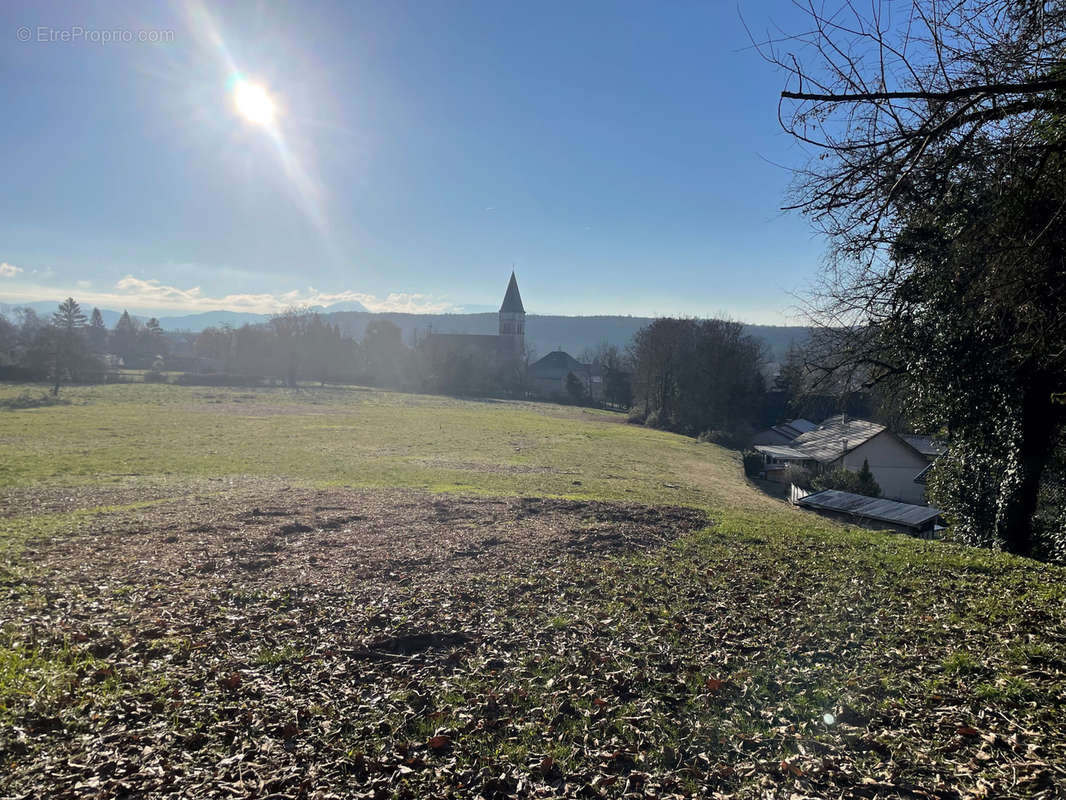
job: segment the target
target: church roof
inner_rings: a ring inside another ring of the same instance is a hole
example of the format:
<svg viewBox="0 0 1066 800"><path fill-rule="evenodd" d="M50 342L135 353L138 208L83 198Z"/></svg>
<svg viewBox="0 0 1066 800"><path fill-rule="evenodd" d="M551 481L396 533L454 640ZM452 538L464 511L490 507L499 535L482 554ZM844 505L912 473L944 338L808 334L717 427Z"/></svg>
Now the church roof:
<svg viewBox="0 0 1066 800"><path fill-rule="evenodd" d="M500 312L525 313L523 305L514 272L512 271Z"/></svg>

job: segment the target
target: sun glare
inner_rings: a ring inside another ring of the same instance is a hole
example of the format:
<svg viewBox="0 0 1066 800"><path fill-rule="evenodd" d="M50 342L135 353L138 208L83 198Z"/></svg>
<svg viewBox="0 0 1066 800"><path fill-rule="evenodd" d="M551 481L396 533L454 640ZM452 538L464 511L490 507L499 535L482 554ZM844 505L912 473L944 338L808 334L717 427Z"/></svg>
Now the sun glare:
<svg viewBox="0 0 1066 800"><path fill-rule="evenodd" d="M236 84L234 91L234 102L237 110L247 121L260 125L268 125L273 121L275 114L275 104L263 86L242 80Z"/></svg>

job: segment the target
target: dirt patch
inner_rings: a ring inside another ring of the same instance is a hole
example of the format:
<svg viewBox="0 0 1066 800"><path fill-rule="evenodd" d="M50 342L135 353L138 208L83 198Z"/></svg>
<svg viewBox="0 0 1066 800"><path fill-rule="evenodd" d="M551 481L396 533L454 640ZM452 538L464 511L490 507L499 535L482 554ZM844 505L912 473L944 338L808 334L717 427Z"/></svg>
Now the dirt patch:
<svg viewBox="0 0 1066 800"><path fill-rule="evenodd" d="M75 674L67 691L51 699L15 697L14 727L0 737L0 758L12 768L0 782L0 794L78 796L308 797L312 786L348 795L353 785L382 787L410 771L406 726L434 720L434 695L452 681L523 664L524 654L567 632L565 621L544 622L548 599L564 597L571 566L660 545L708 524L704 513L690 509L538 498L465 498L405 492L288 489L191 497L91 519L77 537L34 543L24 584L0 600L0 615L20 622L6 630L10 643L68 662L91 657ZM371 768L360 754L385 747ZM443 751L444 736L428 752Z"/></svg>
<svg viewBox="0 0 1066 800"><path fill-rule="evenodd" d="M161 581L193 592L223 585L266 590L278 588L323 587L354 590L383 581L437 585L476 575L515 573L575 555L653 547L706 524L705 515L693 509L543 498L470 498L362 491L319 491L287 488L261 497L244 496L237 502L211 499L165 504L137 513L129 526L116 526L59 542L36 554L35 563L49 581L63 581L75 573L80 581L100 579L130 585L150 584Z"/></svg>

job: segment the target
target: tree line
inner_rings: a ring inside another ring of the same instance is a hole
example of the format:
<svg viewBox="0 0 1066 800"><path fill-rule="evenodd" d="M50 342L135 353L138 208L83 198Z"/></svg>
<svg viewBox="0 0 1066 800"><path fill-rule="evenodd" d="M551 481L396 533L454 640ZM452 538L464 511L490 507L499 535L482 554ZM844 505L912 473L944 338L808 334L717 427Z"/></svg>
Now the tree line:
<svg viewBox="0 0 1066 800"><path fill-rule="evenodd" d="M27 307L15 308L14 322L0 315L0 375L8 378L31 380L52 380L54 393L58 393L62 383L100 380L110 366L106 357L111 355L129 365L150 367L165 358L168 350L168 343L157 320L153 318L142 324L125 311L111 330L106 327L99 309L94 308L88 318L74 298L66 298L51 316L42 318L34 309Z"/></svg>

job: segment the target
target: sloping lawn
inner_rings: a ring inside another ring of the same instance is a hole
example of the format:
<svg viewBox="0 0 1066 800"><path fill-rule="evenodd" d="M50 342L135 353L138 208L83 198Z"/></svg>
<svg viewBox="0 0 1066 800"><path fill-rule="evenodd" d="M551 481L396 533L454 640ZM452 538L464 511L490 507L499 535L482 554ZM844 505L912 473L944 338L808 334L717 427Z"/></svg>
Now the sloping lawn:
<svg viewBox="0 0 1066 800"><path fill-rule="evenodd" d="M70 389L68 405L0 410L0 486L0 795L19 797L471 797L552 796L1066 797L1066 570L951 545L844 528L769 499L745 483L735 453L622 423L617 415L548 405L469 401L362 390L224 390L146 385ZM28 388L4 387L0 401Z"/></svg>

